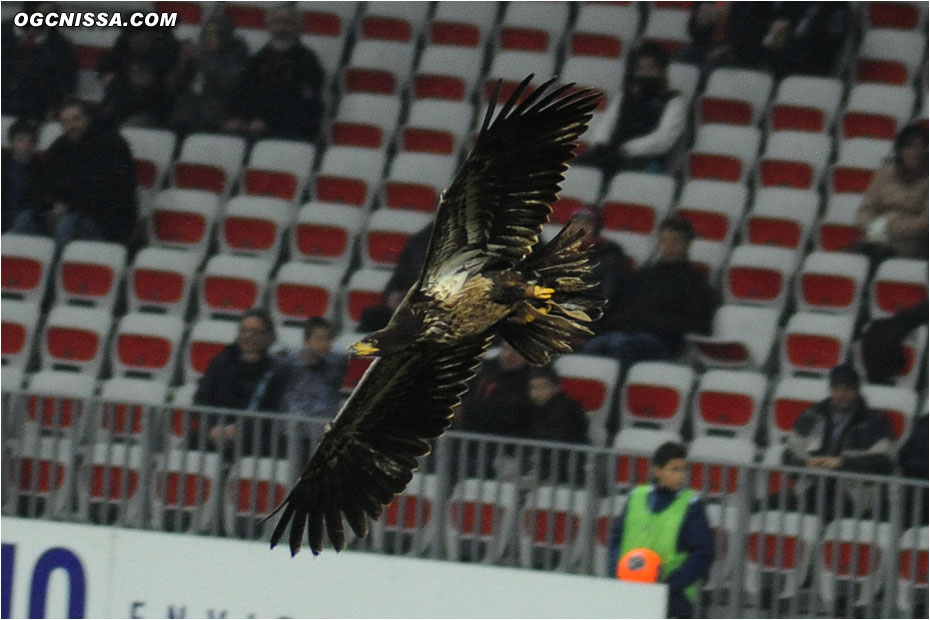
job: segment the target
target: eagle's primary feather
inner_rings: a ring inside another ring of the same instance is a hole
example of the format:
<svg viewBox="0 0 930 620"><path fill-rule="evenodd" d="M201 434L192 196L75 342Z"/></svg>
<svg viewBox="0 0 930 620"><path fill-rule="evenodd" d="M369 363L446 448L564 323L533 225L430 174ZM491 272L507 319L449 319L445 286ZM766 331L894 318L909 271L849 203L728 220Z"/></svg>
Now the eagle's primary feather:
<svg viewBox="0 0 930 620"><path fill-rule="evenodd" d="M590 271L578 226L569 225L551 243L536 247L578 138L585 130L599 98L595 92L567 85L548 90L553 80L528 93L532 75L525 79L498 111L495 93L474 147L441 197L422 274L396 311L388 326L356 345L356 352L377 353L377 358L329 426L295 487L273 514L281 514L270 541L274 547L287 533L292 554L299 550L305 535L314 554L321 551L325 531L337 551L346 545L344 522L361 538L368 533L368 519L377 519L394 496L404 490L417 466L417 458L429 453L429 442L446 430L468 382L495 333L499 332L533 363L544 363L551 355L571 350L571 339L589 332L581 323L597 318L603 303L585 277Z"/></svg>

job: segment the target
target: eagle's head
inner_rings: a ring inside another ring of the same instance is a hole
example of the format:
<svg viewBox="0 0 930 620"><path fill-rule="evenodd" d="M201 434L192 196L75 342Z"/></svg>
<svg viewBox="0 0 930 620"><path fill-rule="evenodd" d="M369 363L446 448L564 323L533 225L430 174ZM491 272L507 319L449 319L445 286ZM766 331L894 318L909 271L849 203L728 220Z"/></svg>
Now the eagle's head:
<svg viewBox="0 0 930 620"><path fill-rule="evenodd" d="M350 351L357 356L373 356L381 352L378 340L370 337L356 342L349 347Z"/></svg>
<svg viewBox="0 0 930 620"><path fill-rule="evenodd" d="M350 352L356 356L383 356L411 348L415 343L415 339L401 330L389 325L389 327L372 333L350 346Z"/></svg>

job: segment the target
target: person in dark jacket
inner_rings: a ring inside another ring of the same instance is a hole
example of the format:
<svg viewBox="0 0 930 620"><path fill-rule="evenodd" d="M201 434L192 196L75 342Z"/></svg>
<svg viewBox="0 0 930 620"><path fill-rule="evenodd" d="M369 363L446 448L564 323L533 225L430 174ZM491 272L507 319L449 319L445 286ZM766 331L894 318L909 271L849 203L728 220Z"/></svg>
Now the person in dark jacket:
<svg viewBox="0 0 930 620"><path fill-rule="evenodd" d="M675 54L675 61L694 64L700 67L702 75L708 75L714 68L731 62L732 56L728 39L730 23L729 16L731 3L709 2L693 2L688 25L688 32L691 38L691 42Z"/></svg>
<svg viewBox="0 0 930 620"><path fill-rule="evenodd" d="M234 23L229 17L217 12L206 19L201 27L199 40L182 42L176 66L168 73L167 84L174 97L174 106L168 125L183 134L190 132L220 132L231 117L237 97L242 88L248 57L248 48L242 40L235 36Z"/></svg>
<svg viewBox="0 0 930 620"><path fill-rule="evenodd" d="M531 403L530 416L530 438L538 440L588 445L588 425L587 414L582 406L562 391L560 384L560 379L552 365L542 367L532 368L529 375L528 395ZM544 480L553 483L573 483L579 486L584 486L584 456L577 453L578 458L570 459L570 453L563 450L555 450L546 448L540 450L537 474L540 481Z"/></svg>
<svg viewBox="0 0 930 620"><path fill-rule="evenodd" d="M631 365L640 360L667 359L682 354L685 333L709 333L717 300L704 275L691 265L687 255L695 233L690 223L682 218L673 217L665 220L660 226L659 253L656 262L644 266L633 274L613 308L608 308L609 322L602 321L598 325L598 333L582 348L585 353L613 357L620 361L622 377Z"/></svg>
<svg viewBox="0 0 930 620"><path fill-rule="evenodd" d="M179 56L180 46L169 28L127 25L111 49L102 57L98 66L98 74L104 87L104 94L99 113L100 118L116 127L123 125L142 126L164 126L172 108L172 98L168 83L168 75L175 65Z"/></svg>
<svg viewBox="0 0 930 620"><path fill-rule="evenodd" d="M393 270L392 275L385 288L385 295L398 294L402 298L419 278L426 260L427 252L432 231L432 222L408 238L406 242L396 265Z"/></svg>
<svg viewBox="0 0 930 620"><path fill-rule="evenodd" d="M10 149L5 149L2 154L2 232L6 232L12 228L19 214L25 211L42 212L42 189L44 185L43 168L36 152L38 129L36 122L31 119L22 118L15 121L9 128L7 137L10 145Z"/></svg>
<svg viewBox="0 0 930 620"><path fill-rule="evenodd" d="M58 116L64 132L45 152L46 204L50 205L47 212L31 209L20 214L14 225L14 231L30 234L45 234L50 230L60 251L69 240L78 238L97 239L127 244L131 242L135 230L137 213L135 170L131 152L125 140L114 130L93 123L85 104L78 99L69 99L63 105Z"/></svg>
<svg viewBox="0 0 930 620"><path fill-rule="evenodd" d="M728 37L733 63L741 67L762 68L773 72L776 78L794 73L829 75L834 71L853 23L853 16L848 2L730 2Z"/></svg>
<svg viewBox="0 0 930 620"><path fill-rule="evenodd" d="M661 560L660 581L669 586L668 617L673 618L688 618L694 616L693 604L699 593L698 582L707 576L714 559L714 538L709 526L704 503L695 490L683 488L687 477L686 450L682 443L668 442L658 448L652 458L654 484L639 486L632 492L620 516L612 526L608 541L608 577L615 578L619 562L628 551L637 548L648 548L659 554ZM673 527L659 528L653 527L658 522L669 524Z"/></svg>
<svg viewBox="0 0 930 620"><path fill-rule="evenodd" d="M414 285L419 278L425 262L433 225L429 224L407 239L391 277L388 281L383 292L381 304L367 308L362 313L358 327L358 332L369 333L384 328L410 288Z"/></svg>
<svg viewBox="0 0 930 620"><path fill-rule="evenodd" d="M630 262L622 247L616 243L601 236L602 224L602 214L590 208L580 208L573 214L573 218L584 226L586 235L583 241L590 247L591 261L594 266L591 280L598 282L597 292L606 299L606 304L602 317L590 327L597 334L610 327L617 318L620 311L623 292L631 275Z"/></svg>
<svg viewBox="0 0 930 620"><path fill-rule="evenodd" d="M817 473L844 472L878 475L890 475L894 471L892 427L887 417L869 408L861 395L859 374L851 364L843 363L833 368L829 375L830 397L814 404L800 414L787 437L783 460L784 465L808 468ZM803 510L822 514L828 519L834 516L836 501L836 480L828 477L809 481L801 480L795 485L793 495L788 498L789 507L796 508L796 501L804 501ZM871 503L866 496L871 494L860 486L843 494L841 510L845 512L870 509ZM779 497L773 497L772 501L784 501Z"/></svg>
<svg viewBox="0 0 930 620"><path fill-rule="evenodd" d="M194 405L250 411L279 412L286 376L278 371L268 351L275 338L273 322L263 310L252 309L240 318L237 340L225 348L213 358L201 378L194 396ZM204 416L203 429L197 428L189 434L190 442L195 447L203 446L223 450L228 454L238 451L242 454L282 455L284 448L280 442L274 450L272 444L280 439L282 434L275 431L270 420L265 419L257 425L254 418L221 417L215 414Z"/></svg>
<svg viewBox="0 0 930 620"><path fill-rule="evenodd" d="M928 454L930 450L928 446L928 415L925 413L916 420L909 436L900 449L898 456L900 471L903 476L921 481L926 481L930 475L928 468ZM929 502L927 489L910 487L905 489L904 498L902 505L902 521L905 527L928 524Z"/></svg>
<svg viewBox="0 0 930 620"><path fill-rule="evenodd" d="M2 24L2 100L2 115L30 118L41 123L50 117L66 97L74 93L78 75L78 63L73 44L56 29L43 24L36 26L29 24L23 27L16 26L11 19ZM54 2L23 2L22 11L31 18L34 14L46 14L60 10Z"/></svg>
<svg viewBox="0 0 930 620"><path fill-rule="evenodd" d="M460 412L455 422L456 430L506 437L529 437L531 427L530 404L528 393L530 367L527 361L504 340L497 357L483 362L464 397ZM476 442L469 442L468 475L488 477L492 475L494 462L499 445L489 444L484 454L486 459L481 460L479 447Z"/></svg>
<svg viewBox="0 0 930 620"><path fill-rule="evenodd" d="M241 97L239 115L226 124L226 130L257 137L267 136L309 141L316 141L324 111L323 89L324 71L315 53L300 42L300 20L296 9L286 4L269 11L268 28L272 39L248 62Z"/></svg>
<svg viewBox="0 0 930 620"><path fill-rule="evenodd" d="M868 383L892 383L896 375L907 367L907 358L903 343L905 339L921 325L927 324L930 308L926 299L921 302L897 312L892 316L877 319L869 323L863 328L859 342L859 350ZM914 360L915 365L920 360Z"/></svg>

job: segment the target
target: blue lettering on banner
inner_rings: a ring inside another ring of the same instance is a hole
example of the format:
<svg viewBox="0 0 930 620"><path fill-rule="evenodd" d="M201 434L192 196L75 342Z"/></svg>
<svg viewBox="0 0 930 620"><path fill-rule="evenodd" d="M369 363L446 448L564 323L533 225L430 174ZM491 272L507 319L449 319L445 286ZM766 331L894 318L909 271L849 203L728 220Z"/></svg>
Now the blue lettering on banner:
<svg viewBox="0 0 930 620"><path fill-rule="evenodd" d="M84 569L78 557L70 550L60 547L55 547L42 554L37 561L33 573L30 591L29 618L44 618L49 579L53 571L57 569L63 569L67 571L69 578L69 595L68 618L83 618L85 614L86 590L86 583Z"/></svg>
<svg viewBox="0 0 930 620"><path fill-rule="evenodd" d="M130 612L128 616L130 618L136 619L137 618L144 618L144 615L136 615L142 612L145 605L145 601L132 601L130 605Z"/></svg>
<svg viewBox="0 0 930 620"><path fill-rule="evenodd" d="M2 557L0 557L0 578L2 578L2 588L0 588L0 617L7 619L11 617L11 605L13 578L13 570L15 559L16 549L16 545L2 543Z"/></svg>
<svg viewBox="0 0 930 620"><path fill-rule="evenodd" d="M186 618L186 606L181 606L178 610L173 606L169 606L166 614L168 619L179 618Z"/></svg>

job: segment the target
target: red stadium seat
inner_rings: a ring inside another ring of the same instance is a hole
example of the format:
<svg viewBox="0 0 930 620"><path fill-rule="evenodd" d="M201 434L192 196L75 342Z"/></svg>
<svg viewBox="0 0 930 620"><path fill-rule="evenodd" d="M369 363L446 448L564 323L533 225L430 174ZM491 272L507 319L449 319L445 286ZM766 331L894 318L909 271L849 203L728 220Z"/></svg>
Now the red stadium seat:
<svg viewBox="0 0 930 620"><path fill-rule="evenodd" d="M809 312L798 312L791 316L785 329L781 345L781 363L785 371L793 373L801 372L816 374L825 374L845 358L852 338L854 317L842 314L832 314Z"/></svg>
<svg viewBox="0 0 930 620"><path fill-rule="evenodd" d="M392 273L388 270L369 268L362 268L357 270L351 275L343 293L342 314L342 323L344 328L353 329L357 326L363 311L370 307L381 305L383 292Z"/></svg>
<svg viewBox="0 0 930 620"><path fill-rule="evenodd" d="M915 30L921 22L922 12L919 2L899 2L873 1L867 3L867 17L869 25L873 28L890 28L904 30Z"/></svg>
<svg viewBox="0 0 930 620"><path fill-rule="evenodd" d="M197 379L204 373L214 357L227 346L231 344L237 339L238 325L234 322L226 320L208 319L200 319L192 327L185 346L184 359L185 381L191 381Z"/></svg>
<svg viewBox="0 0 930 620"><path fill-rule="evenodd" d="M393 267L398 261L408 239L431 223L431 217L425 213L413 212L398 212L393 209L383 209L375 212L369 221L367 231L364 235L362 261L365 267Z"/></svg>
<svg viewBox="0 0 930 620"><path fill-rule="evenodd" d="M888 316L917 304L927 299L928 294L927 275L927 261L917 259L893 258L880 263L872 281L872 289L870 315L874 318Z"/></svg>
<svg viewBox="0 0 930 620"><path fill-rule="evenodd" d="M259 304L267 284L272 263L265 259L249 256L237 256L218 254L208 260L203 273L200 289L200 307L202 316L221 315L236 317Z"/></svg>
<svg viewBox="0 0 930 620"><path fill-rule="evenodd" d="M275 277L272 289L274 301L272 313L276 322L290 321L302 323L309 317L320 316L331 319L335 318L336 301L344 271L344 266L293 262L283 264Z"/></svg>
<svg viewBox="0 0 930 620"><path fill-rule="evenodd" d="M727 265L724 277L724 298L727 303L739 303L768 306L779 308L783 307L786 301L789 289L789 283L797 261L794 251L785 248L754 245L740 245L732 253Z"/></svg>
<svg viewBox="0 0 930 620"><path fill-rule="evenodd" d="M54 253L54 243L51 239L37 236L7 233L2 236L2 250L0 250L0 262L2 262L2 297L36 302L40 302L45 293L45 284L51 270Z"/></svg>
<svg viewBox="0 0 930 620"><path fill-rule="evenodd" d="M105 355L104 348L110 329L112 321L109 311L95 308L85 308L57 305L50 312L45 323L41 348L42 367L46 369L55 368L65 368L79 370L94 377L99 371Z"/></svg>
<svg viewBox="0 0 930 620"><path fill-rule="evenodd" d="M42 370L31 375L28 386L29 396L26 403L26 425L45 435L58 435L68 437L81 437L87 422L86 417L89 412L88 406L95 387L94 377L86 373L76 373L68 371Z"/></svg>
<svg viewBox="0 0 930 620"><path fill-rule="evenodd" d="M178 316L164 316L138 312L128 314L121 318L116 328L113 341L111 359L115 375L145 376L170 382L173 375L184 327L183 321Z"/></svg>
<svg viewBox="0 0 930 620"><path fill-rule="evenodd" d="M298 211L297 218L290 240L292 256L299 259L343 264L347 264L351 258L357 233L361 230L363 214L351 206L345 205L309 202Z"/></svg>

